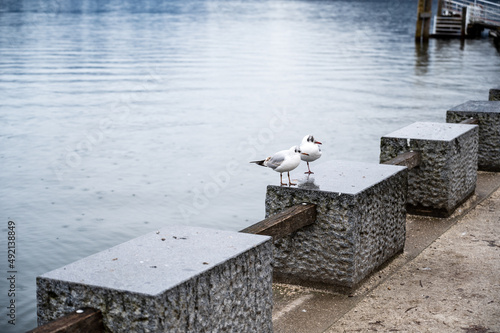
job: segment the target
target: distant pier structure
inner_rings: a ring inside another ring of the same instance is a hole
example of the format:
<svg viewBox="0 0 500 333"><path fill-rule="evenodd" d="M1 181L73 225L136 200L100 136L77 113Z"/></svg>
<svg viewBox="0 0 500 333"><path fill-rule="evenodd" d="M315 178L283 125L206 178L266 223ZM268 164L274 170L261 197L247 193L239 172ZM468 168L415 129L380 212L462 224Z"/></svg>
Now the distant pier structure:
<svg viewBox="0 0 500 333"><path fill-rule="evenodd" d="M439 0L436 14L434 16L431 30L432 7L431 9L432 0L419 0L417 14L416 34L415 35L416 40L427 39L430 37L444 38L457 37L464 38L478 36L485 29L489 29L493 36L498 36L500 29L500 3L484 0Z"/></svg>

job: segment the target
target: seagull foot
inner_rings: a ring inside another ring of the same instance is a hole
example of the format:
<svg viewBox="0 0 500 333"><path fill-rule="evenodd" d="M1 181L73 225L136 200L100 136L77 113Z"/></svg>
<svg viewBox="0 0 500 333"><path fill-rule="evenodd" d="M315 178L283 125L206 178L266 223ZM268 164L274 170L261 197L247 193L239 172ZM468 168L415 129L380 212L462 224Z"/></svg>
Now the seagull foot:
<svg viewBox="0 0 500 333"><path fill-rule="evenodd" d="M310 171L306 172L303 173L305 174L314 174L314 172Z"/></svg>
<svg viewBox="0 0 500 333"><path fill-rule="evenodd" d="M290 186L298 185L296 183L289 183L289 187Z"/></svg>
<svg viewBox="0 0 500 333"><path fill-rule="evenodd" d="M281 182L280 181L281 185L282 186L286 186L288 184Z"/></svg>

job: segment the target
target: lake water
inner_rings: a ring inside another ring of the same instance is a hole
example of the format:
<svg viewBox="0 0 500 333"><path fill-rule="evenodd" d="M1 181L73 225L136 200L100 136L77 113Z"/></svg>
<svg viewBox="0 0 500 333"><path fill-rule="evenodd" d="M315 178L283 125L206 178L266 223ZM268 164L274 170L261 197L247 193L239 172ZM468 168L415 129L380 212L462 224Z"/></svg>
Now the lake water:
<svg viewBox="0 0 500 333"><path fill-rule="evenodd" d="M468 100L487 100L488 89L500 86L500 54L487 37L476 40L432 40L424 46L414 44L416 1L279 1L273 0L249 1L195 0L173 1L59 1L0 1L0 138L1 308L0 331L20 332L36 327L36 276L166 225L192 225L237 231L264 218L265 186L279 182L279 173L248 163L299 143L307 133L323 142L323 158L317 162L338 159L378 163L380 137L416 121L445 121L445 110ZM16 327L7 324L7 242L8 220L16 223ZM299 178L306 169L305 163L292 172L292 178Z"/></svg>

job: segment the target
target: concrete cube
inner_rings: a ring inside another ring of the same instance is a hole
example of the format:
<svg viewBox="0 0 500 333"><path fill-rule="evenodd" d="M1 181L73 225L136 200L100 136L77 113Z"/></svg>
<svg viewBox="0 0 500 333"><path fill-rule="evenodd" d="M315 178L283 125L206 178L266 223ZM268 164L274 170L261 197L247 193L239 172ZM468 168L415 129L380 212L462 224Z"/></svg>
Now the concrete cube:
<svg viewBox="0 0 500 333"><path fill-rule="evenodd" d="M319 282L351 289L356 287L362 279L404 248L406 229L406 212L405 208L407 189L407 169L404 167L343 161L333 161L313 166L315 174L305 177L296 188L268 186L266 200L266 217L275 214L290 206L302 203L313 203L317 205L317 222L274 242L274 274L276 279L292 282Z"/></svg>
<svg viewBox="0 0 500 333"><path fill-rule="evenodd" d="M177 226L164 228L83 259L45 274L37 278L38 321L41 325L82 307L92 307L102 311L107 332L272 332L272 242L270 237L209 229Z"/></svg>
<svg viewBox="0 0 500 333"><path fill-rule="evenodd" d="M489 101L500 101L500 88L494 88L489 90Z"/></svg>
<svg viewBox="0 0 500 333"><path fill-rule="evenodd" d="M440 216L448 216L474 192L477 178L478 126L474 125L421 122L417 122L387 135L381 138L381 148L380 161L384 162L393 158L402 153L410 151L419 151L421 155L421 165L409 171L408 190L408 208L409 212Z"/></svg>
<svg viewBox="0 0 500 333"><path fill-rule="evenodd" d="M457 123L471 117L477 119L479 123L479 135L478 166L479 170L500 172L500 100L496 101L470 101L452 108L447 111L447 122L452 123Z"/></svg>

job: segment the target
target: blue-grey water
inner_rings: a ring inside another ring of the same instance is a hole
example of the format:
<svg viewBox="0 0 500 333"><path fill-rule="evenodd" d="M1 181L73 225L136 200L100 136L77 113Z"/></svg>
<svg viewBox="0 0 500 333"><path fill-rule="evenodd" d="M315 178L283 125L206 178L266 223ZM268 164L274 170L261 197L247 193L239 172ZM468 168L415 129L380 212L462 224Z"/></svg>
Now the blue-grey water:
<svg viewBox="0 0 500 333"><path fill-rule="evenodd" d="M166 225L191 225L237 231L264 218L265 185L278 183L280 174L247 162L299 143L304 134L314 134L323 144L323 160L340 159L378 163L380 137L416 121L445 121L445 110L468 100L486 100L490 88L500 85L500 53L487 37L475 40L432 40L424 46L414 44L416 1L372 0L305 1L269 0L238 1L210 0L157 1L111 0L68 1L4 0L0 2L0 142L1 304L0 332L21 332L36 327L36 276ZM8 297L8 221L15 222L15 297ZM9 325L6 307L12 298L16 303L16 326ZM307 168L303 164L291 174L298 179Z"/></svg>

